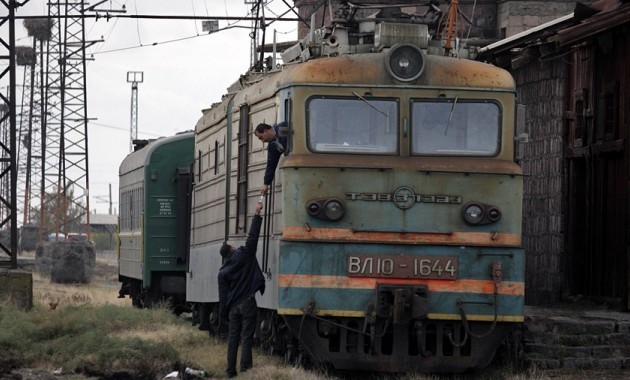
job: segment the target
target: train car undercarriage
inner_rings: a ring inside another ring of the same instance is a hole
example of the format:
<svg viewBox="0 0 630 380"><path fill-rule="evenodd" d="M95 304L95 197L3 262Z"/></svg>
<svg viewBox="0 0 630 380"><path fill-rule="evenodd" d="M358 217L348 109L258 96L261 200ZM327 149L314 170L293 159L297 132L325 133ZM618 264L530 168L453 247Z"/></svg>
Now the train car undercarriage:
<svg viewBox="0 0 630 380"><path fill-rule="evenodd" d="M334 317L318 315L315 303L303 309L304 315L285 315L281 317L270 311L264 312L259 336L261 344L271 353L280 351L288 361L300 363L308 357L315 362L331 365L338 370L363 370L391 372L460 373L472 368L483 368L491 362L498 347L513 327L514 323L467 321L464 315L460 320L437 320L427 318L428 305L425 287L386 286L378 286L378 304L369 306L364 317Z"/></svg>

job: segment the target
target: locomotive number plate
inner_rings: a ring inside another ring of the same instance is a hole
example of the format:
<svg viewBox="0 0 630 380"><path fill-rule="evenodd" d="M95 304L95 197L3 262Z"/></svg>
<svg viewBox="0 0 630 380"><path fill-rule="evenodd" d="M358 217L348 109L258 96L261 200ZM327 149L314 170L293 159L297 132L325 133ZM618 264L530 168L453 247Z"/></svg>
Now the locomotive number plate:
<svg viewBox="0 0 630 380"><path fill-rule="evenodd" d="M348 276L353 277L401 278L416 278L429 279L452 280L457 279L458 271L458 266L457 257L453 256L435 256L379 255L348 254L347 270Z"/></svg>

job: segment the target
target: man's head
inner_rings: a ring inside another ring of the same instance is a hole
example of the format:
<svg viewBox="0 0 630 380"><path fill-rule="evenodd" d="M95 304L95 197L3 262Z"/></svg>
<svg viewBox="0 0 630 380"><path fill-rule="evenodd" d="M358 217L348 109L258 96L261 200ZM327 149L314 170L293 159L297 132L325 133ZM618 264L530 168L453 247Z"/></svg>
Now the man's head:
<svg viewBox="0 0 630 380"><path fill-rule="evenodd" d="M220 255L224 258L228 255L234 250L233 246L229 245L227 242L223 242L223 243L220 249Z"/></svg>
<svg viewBox="0 0 630 380"><path fill-rule="evenodd" d="M256 128L254 132L256 136L260 141L269 143L268 142L272 141L276 138L276 134L274 128L270 125L263 123L259 123Z"/></svg>

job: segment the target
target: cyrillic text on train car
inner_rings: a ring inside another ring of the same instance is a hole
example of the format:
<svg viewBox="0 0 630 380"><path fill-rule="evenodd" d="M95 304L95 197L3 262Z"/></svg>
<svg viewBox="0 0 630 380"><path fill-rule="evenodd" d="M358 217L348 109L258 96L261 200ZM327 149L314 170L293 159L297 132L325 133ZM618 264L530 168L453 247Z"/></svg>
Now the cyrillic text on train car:
<svg viewBox="0 0 630 380"><path fill-rule="evenodd" d="M376 201L393 202L399 209L410 209L416 202L421 203L457 204L461 204L462 202L461 196L455 195L429 194L417 194L410 188L406 186L398 187L393 193L379 193L357 192L346 192L346 200L359 201Z"/></svg>

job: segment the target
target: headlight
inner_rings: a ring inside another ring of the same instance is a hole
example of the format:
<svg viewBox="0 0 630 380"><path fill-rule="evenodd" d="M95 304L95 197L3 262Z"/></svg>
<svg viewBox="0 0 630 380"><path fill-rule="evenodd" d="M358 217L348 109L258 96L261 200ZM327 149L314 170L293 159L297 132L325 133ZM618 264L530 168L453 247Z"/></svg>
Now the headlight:
<svg viewBox="0 0 630 380"><path fill-rule="evenodd" d="M386 57L386 66L388 71L395 79L406 82L412 81L418 78L423 72L425 59L422 52L417 46L410 44L397 44L391 48Z"/></svg>
<svg viewBox="0 0 630 380"><path fill-rule="evenodd" d="M310 215L317 216L319 213L321 209L321 206L316 202L312 202L307 205L307 210Z"/></svg>
<svg viewBox="0 0 630 380"><path fill-rule="evenodd" d="M325 203L324 212L325 216L332 221L336 221L342 218L345 212L343 204L339 201L335 199L331 199Z"/></svg>
<svg viewBox="0 0 630 380"><path fill-rule="evenodd" d="M488 211L488 219L492 221L493 222L500 220L501 216L501 212L498 208L494 207L491 207Z"/></svg>
<svg viewBox="0 0 630 380"><path fill-rule="evenodd" d="M314 217L325 220L336 221L340 220L345 214L345 207L343 203L340 199L336 198L319 198L311 200L307 203L306 208L308 214Z"/></svg>
<svg viewBox="0 0 630 380"><path fill-rule="evenodd" d="M498 207L484 204L477 202L468 202L462 206L462 216L465 222L470 225L482 225L494 223L500 220L502 213Z"/></svg>
<svg viewBox="0 0 630 380"><path fill-rule="evenodd" d="M464 206L463 211L463 215L464 219L467 223L475 225L479 224L483 220L484 216L483 210L480 204L475 203L471 203Z"/></svg>

